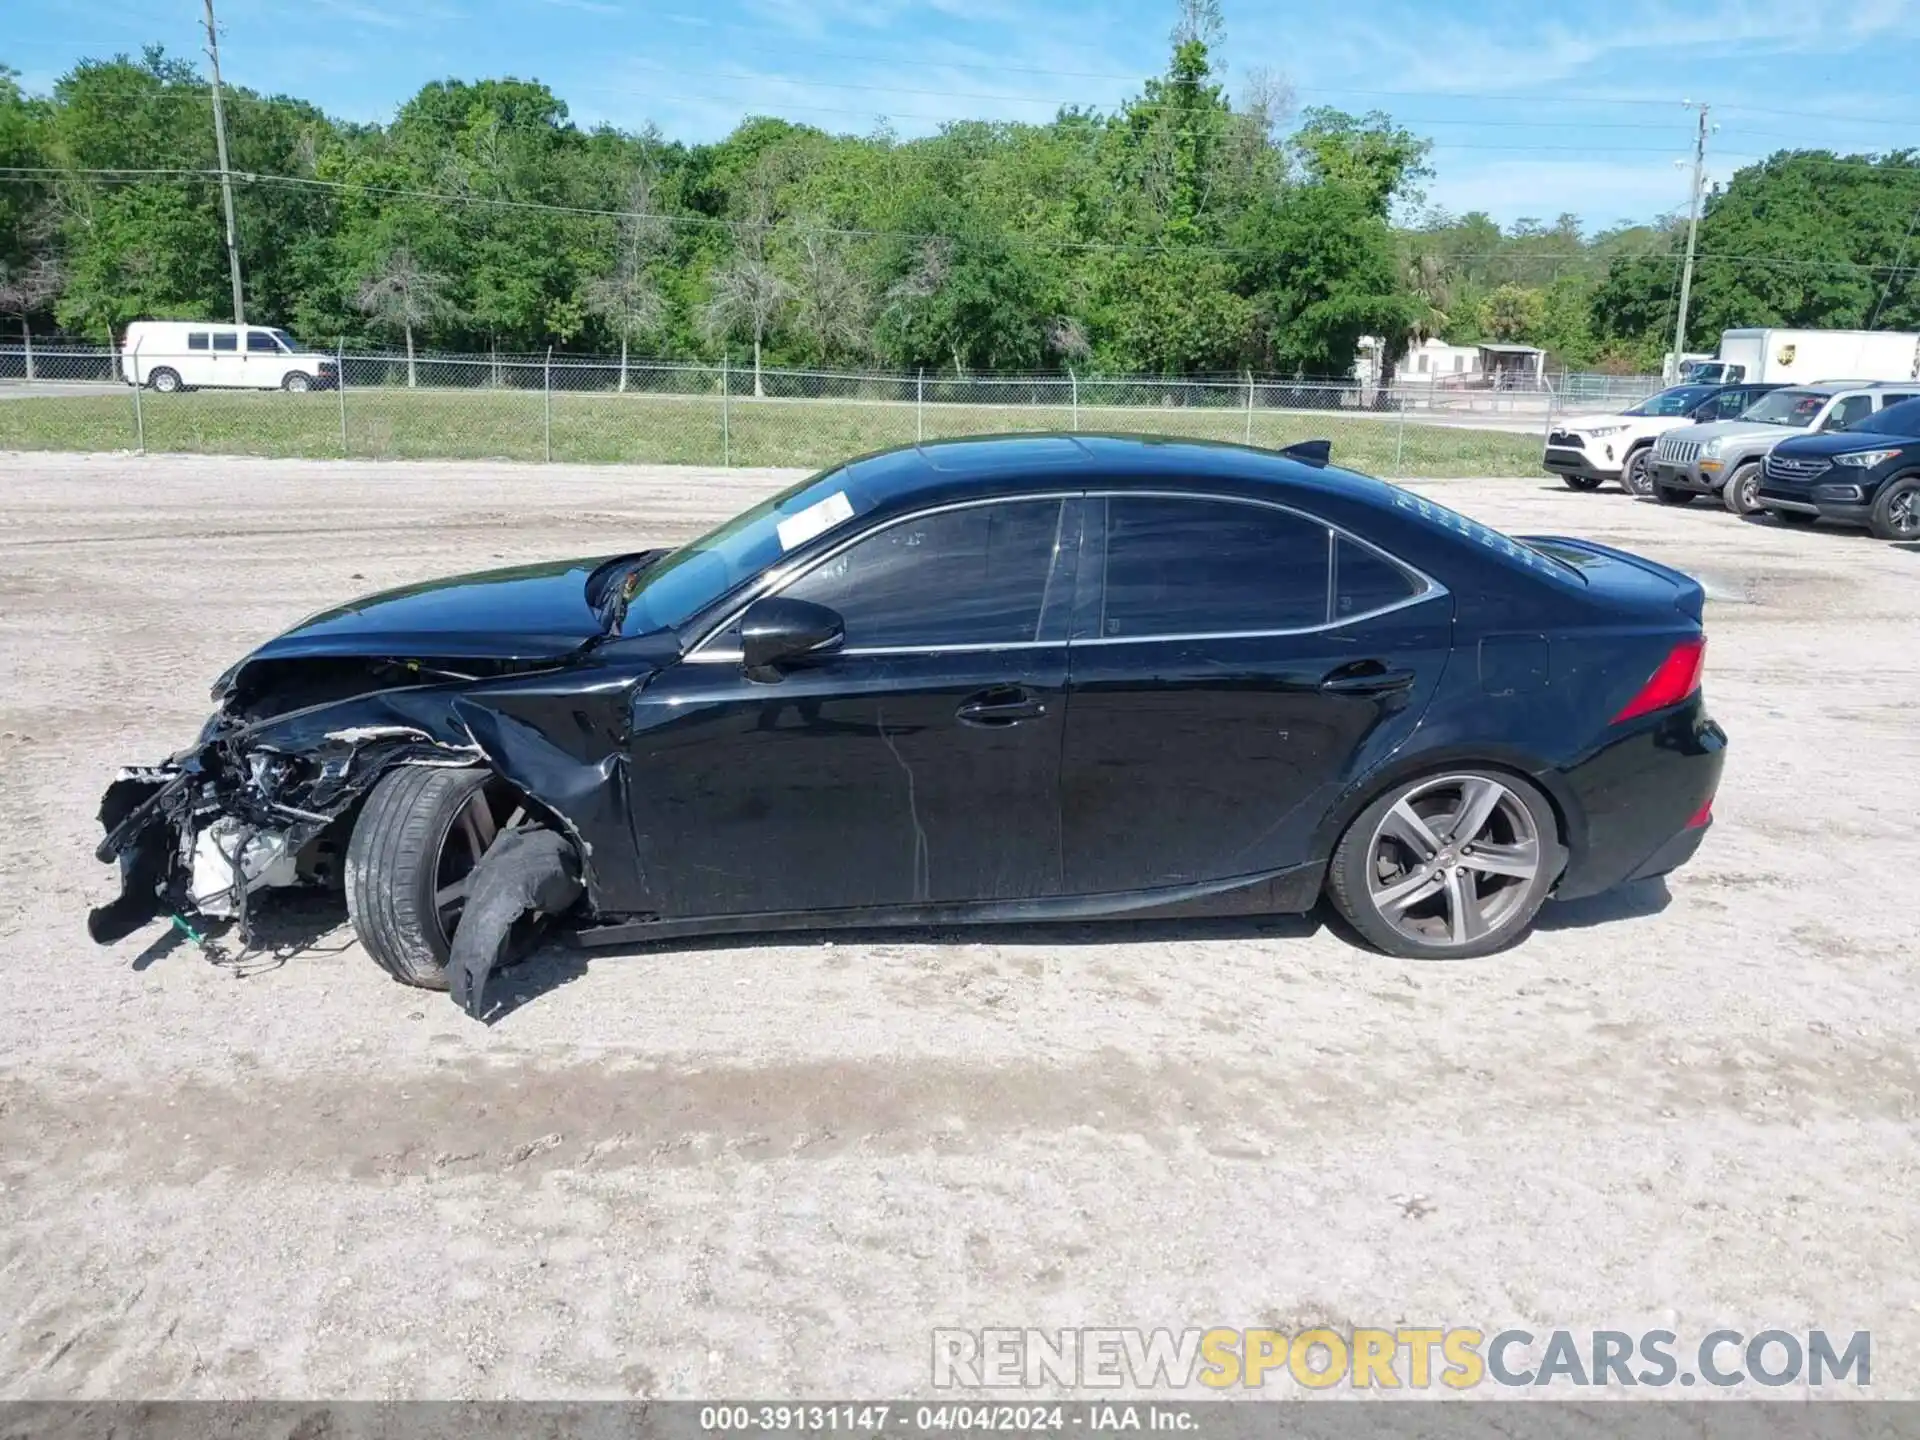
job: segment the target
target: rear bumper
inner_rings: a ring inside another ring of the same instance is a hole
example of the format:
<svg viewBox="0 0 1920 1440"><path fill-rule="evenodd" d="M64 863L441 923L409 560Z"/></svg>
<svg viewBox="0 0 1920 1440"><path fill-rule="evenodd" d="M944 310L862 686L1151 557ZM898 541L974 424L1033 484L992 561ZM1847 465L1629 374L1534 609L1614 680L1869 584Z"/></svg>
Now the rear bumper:
<svg viewBox="0 0 1920 1440"><path fill-rule="evenodd" d="M1693 858L1708 825L1701 817L1718 790L1728 741L1725 732L1707 714L1698 694L1689 703L1653 718L1570 768L1564 778L1579 814L1569 818L1569 861L1555 894L1565 900L1597 894L1634 879L1667 873Z"/></svg>

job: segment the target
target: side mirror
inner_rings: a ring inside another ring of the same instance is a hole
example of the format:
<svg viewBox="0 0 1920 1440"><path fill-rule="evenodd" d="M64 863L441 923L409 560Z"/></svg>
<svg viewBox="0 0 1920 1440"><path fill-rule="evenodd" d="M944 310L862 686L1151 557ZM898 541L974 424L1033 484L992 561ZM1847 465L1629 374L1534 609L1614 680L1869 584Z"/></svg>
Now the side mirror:
<svg viewBox="0 0 1920 1440"><path fill-rule="evenodd" d="M844 621L833 609L802 600L773 596L756 601L746 609L741 622L741 642L744 665L751 678L777 679L777 667L830 653L844 642Z"/></svg>

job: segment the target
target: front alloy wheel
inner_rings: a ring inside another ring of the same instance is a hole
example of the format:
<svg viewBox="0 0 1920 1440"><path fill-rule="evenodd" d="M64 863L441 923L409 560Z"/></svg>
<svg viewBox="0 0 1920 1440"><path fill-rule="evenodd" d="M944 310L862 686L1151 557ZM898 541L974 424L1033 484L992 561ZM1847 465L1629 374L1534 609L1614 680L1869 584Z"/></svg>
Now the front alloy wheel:
<svg viewBox="0 0 1920 1440"><path fill-rule="evenodd" d="M1749 462L1736 468L1723 485L1721 496L1724 507L1731 513L1742 516L1751 515L1760 508L1757 494L1761 473L1760 462Z"/></svg>
<svg viewBox="0 0 1920 1440"><path fill-rule="evenodd" d="M1376 801L1353 822L1337 847L1329 872L1329 890L1338 909L1366 939L1389 954L1411 958L1463 958L1486 954L1512 943L1530 926L1565 862L1551 808L1535 787L1516 777L1482 770L1424 778L1403 784Z"/></svg>

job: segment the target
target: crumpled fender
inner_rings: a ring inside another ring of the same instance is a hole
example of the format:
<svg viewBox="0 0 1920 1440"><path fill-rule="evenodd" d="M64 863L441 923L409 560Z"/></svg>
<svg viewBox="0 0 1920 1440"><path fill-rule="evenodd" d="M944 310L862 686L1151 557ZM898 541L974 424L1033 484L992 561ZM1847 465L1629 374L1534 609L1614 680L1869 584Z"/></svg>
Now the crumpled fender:
<svg viewBox="0 0 1920 1440"><path fill-rule="evenodd" d="M485 988L493 970L511 959L513 925L529 911L552 917L568 911L583 894L578 853L568 838L548 829L508 831L480 860L472 873L468 901L452 939L447 972L451 999L475 1020L486 1016Z"/></svg>

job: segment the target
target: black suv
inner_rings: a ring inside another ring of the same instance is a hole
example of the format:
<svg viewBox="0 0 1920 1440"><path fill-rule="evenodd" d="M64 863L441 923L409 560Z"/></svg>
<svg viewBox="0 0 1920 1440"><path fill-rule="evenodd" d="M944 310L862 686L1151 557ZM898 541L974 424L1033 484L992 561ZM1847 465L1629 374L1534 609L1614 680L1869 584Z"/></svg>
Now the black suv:
<svg viewBox="0 0 1920 1440"><path fill-rule="evenodd" d="M1785 439L1768 452L1756 494L1758 506L1780 521L1809 525L1822 518L1870 529L1879 539L1920 540L1920 397L1891 405L1843 430Z"/></svg>

